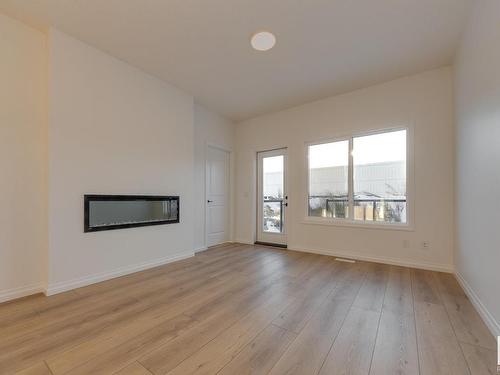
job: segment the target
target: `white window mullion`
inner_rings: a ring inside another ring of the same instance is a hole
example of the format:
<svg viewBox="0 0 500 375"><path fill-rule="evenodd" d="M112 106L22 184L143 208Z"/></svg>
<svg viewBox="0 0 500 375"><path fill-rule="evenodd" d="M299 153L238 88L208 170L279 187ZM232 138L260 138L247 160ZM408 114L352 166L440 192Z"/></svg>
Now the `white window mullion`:
<svg viewBox="0 0 500 375"><path fill-rule="evenodd" d="M348 208L349 215L348 213L349 220L354 220L354 196L353 191L354 187L353 166L353 138L349 138L349 153L348 176L348 201L349 199Z"/></svg>

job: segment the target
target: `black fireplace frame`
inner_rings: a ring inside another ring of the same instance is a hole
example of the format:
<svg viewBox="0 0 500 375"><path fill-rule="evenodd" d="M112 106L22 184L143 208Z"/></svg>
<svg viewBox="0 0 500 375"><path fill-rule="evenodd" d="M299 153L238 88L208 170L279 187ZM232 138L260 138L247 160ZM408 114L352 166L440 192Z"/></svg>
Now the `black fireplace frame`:
<svg viewBox="0 0 500 375"><path fill-rule="evenodd" d="M111 195L89 194L84 194L84 232L92 232L137 227L160 225L179 223L180 221L180 196L136 195ZM142 223L132 223L109 225L97 227L93 227L89 225L90 216L89 215L89 203L92 201L138 201L136 200L149 201L177 201L177 219L146 222Z"/></svg>

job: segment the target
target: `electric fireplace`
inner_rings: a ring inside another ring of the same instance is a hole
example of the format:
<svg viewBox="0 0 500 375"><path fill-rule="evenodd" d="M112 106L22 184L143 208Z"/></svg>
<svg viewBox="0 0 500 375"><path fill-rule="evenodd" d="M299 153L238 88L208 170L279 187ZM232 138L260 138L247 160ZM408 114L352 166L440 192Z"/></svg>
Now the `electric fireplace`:
<svg viewBox="0 0 500 375"><path fill-rule="evenodd" d="M138 195L84 195L84 232L98 231L155 225L179 223L179 196L160 196Z"/></svg>

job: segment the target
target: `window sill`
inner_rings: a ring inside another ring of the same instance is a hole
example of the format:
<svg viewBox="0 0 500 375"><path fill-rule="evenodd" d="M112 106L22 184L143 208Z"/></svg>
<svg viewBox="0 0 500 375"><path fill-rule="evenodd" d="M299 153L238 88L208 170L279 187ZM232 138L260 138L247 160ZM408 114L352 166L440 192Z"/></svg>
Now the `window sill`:
<svg viewBox="0 0 500 375"><path fill-rule="evenodd" d="M348 220L335 219L319 218L307 217L303 219L302 224L311 225L335 226L342 227L354 228L365 229L382 230L399 231L414 231L414 226L407 224L393 224L371 223L365 223L367 222L360 223Z"/></svg>

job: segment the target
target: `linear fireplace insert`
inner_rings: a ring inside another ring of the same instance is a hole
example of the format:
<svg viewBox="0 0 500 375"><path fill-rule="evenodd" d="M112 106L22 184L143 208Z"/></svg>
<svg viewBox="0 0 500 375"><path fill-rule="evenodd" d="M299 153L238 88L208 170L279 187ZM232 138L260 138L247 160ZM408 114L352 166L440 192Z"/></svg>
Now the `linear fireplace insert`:
<svg viewBox="0 0 500 375"><path fill-rule="evenodd" d="M137 195L84 195L84 232L101 231L106 230L164 224L179 223L179 196L159 196Z"/></svg>

